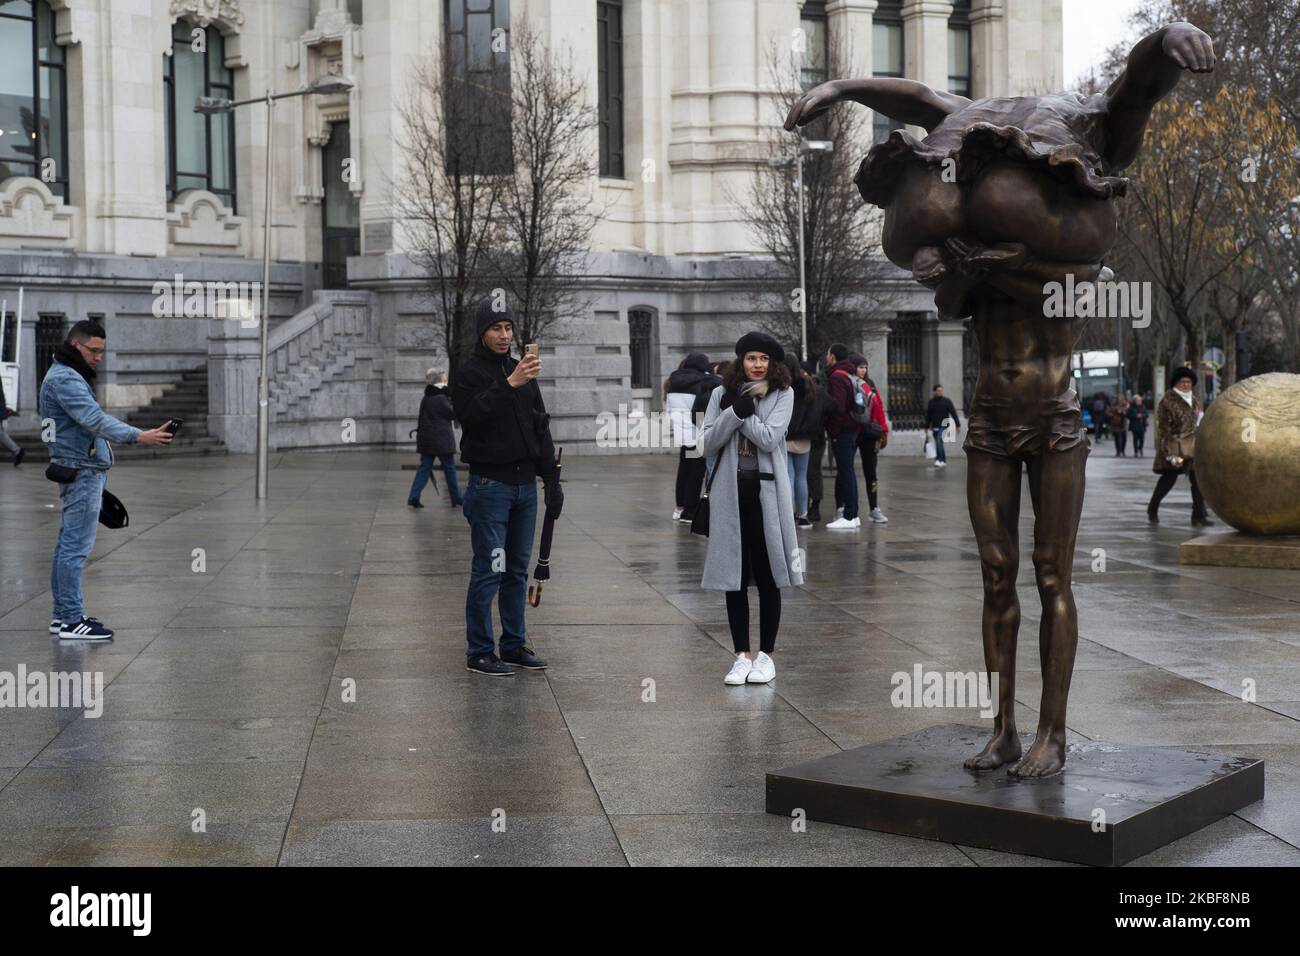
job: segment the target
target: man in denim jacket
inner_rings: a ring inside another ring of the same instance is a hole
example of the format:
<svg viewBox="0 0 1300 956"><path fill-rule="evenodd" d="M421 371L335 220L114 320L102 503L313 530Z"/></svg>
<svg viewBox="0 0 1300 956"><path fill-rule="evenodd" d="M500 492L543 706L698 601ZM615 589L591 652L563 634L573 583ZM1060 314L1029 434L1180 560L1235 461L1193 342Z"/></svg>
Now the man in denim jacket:
<svg viewBox="0 0 1300 956"><path fill-rule="evenodd" d="M39 391L40 415L53 423L53 441L50 447L51 463L75 469L76 479L60 485L61 523L54 554L51 580L54 608L50 631L67 640L110 641L114 633L97 620L84 615L80 578L86 560L93 548L107 473L113 462L109 441L165 446L173 436L162 427L143 432L103 412L91 391L96 369L105 351L105 329L96 322L85 320L74 323L66 342L59 346Z"/></svg>

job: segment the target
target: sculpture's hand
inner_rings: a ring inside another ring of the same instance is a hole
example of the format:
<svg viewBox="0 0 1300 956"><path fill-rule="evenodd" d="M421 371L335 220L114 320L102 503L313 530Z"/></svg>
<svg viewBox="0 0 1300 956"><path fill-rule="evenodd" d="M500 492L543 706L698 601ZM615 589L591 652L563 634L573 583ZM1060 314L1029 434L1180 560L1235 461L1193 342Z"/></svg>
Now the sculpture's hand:
<svg viewBox="0 0 1300 956"><path fill-rule="evenodd" d="M796 126L803 126L825 112L841 98L842 91L838 81L829 81L813 88L793 104L787 116L784 126L786 130L794 130Z"/></svg>
<svg viewBox="0 0 1300 956"><path fill-rule="evenodd" d="M961 237L951 237L945 241L945 247L959 271L968 276L980 276L992 271L1010 271L1021 267L1028 261L1029 253L1027 246L1017 243L999 243L993 246L985 246Z"/></svg>
<svg viewBox="0 0 1300 956"><path fill-rule="evenodd" d="M1196 73L1208 73L1213 71L1216 61L1211 38L1205 33L1191 24L1184 22L1175 22L1166 28L1162 44L1163 52L1183 69Z"/></svg>

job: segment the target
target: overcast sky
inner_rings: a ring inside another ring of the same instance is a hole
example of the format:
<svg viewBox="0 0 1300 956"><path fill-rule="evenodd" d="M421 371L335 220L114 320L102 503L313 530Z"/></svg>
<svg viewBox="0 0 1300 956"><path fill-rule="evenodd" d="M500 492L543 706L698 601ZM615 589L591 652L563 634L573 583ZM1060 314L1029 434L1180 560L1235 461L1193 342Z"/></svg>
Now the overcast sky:
<svg viewBox="0 0 1300 956"><path fill-rule="evenodd" d="M1076 81L1090 65L1099 63L1106 49L1120 40L1137 40L1129 34L1126 25L1127 16L1138 6L1138 0L1063 0L1064 78L1067 89L1073 88Z"/></svg>

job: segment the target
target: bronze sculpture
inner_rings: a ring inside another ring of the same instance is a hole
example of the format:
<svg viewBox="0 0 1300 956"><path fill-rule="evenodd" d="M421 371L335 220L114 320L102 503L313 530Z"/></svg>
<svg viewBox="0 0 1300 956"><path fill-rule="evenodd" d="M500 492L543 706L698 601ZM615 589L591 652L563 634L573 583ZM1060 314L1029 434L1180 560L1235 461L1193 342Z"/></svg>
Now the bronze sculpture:
<svg viewBox="0 0 1300 956"><path fill-rule="evenodd" d="M968 505L979 548L984 583L983 642L987 670L999 674L999 701L992 739L964 766L985 771L1010 763L1009 773L1024 777L1048 776L1064 769L1066 708L1078 633L1071 578L1088 449L1069 362L1082 320L1049 316L1045 284L1095 282L1116 239L1115 198L1124 194L1126 182L1116 174L1135 160L1152 108L1176 86L1183 70L1210 73L1215 61L1211 39L1189 23L1170 24L1141 40L1130 53L1124 72L1103 94L969 99L896 77L827 82L811 90L790 108L786 129L808 123L840 100L850 100L928 131L923 141L900 129L872 148L854 180L865 200L885 210L882 244L887 257L935 292L936 307L944 318L972 317L979 352L979 373L967 431ZM1033 560L1042 607L1040 635L1043 686L1038 733L1024 757L1014 719L1015 654L1020 614L1016 591L1022 463L1027 469L1035 519Z"/></svg>

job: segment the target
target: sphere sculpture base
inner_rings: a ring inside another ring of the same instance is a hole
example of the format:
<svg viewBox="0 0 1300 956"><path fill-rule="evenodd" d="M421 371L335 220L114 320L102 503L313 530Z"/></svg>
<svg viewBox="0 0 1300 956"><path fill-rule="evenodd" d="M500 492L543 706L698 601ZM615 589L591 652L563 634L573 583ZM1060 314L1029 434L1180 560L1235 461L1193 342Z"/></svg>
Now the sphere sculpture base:
<svg viewBox="0 0 1300 956"><path fill-rule="evenodd" d="M1179 559L1181 564L1271 569L1300 570L1300 536L1264 536L1235 532L1203 535L1180 544Z"/></svg>

